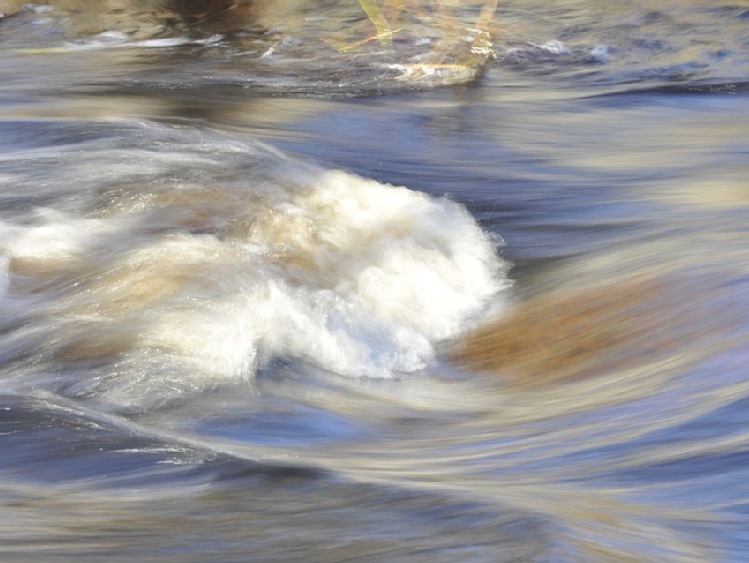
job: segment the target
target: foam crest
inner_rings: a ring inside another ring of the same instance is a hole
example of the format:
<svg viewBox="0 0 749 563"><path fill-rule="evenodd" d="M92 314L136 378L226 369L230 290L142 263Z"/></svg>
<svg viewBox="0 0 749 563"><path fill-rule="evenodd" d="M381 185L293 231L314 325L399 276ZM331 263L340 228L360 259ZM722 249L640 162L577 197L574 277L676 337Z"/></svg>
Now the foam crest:
<svg viewBox="0 0 749 563"><path fill-rule="evenodd" d="M16 342L26 342L25 361L42 359L72 375L55 378L55 385L68 394L94 396L121 406L168 400L171 395L252 378L257 371L277 357L302 361L336 373L358 377L388 377L417 370L433 361L435 342L456 336L506 285L505 265L496 255L497 241L483 232L462 205L399 187L385 185L340 171L324 171L291 163L271 152L265 155L262 173L220 173L216 179L114 184L110 173L107 187L79 199L87 203L74 211L39 210L31 223L7 226L6 248L10 294L17 299L33 296L34 306L15 335ZM153 155L152 169L180 162L175 154Z"/></svg>

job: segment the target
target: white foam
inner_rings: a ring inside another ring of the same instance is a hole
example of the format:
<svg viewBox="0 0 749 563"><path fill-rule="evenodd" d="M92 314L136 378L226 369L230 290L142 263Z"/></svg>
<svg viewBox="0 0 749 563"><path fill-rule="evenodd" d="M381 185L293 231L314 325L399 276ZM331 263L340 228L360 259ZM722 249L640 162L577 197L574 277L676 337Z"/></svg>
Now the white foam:
<svg viewBox="0 0 749 563"><path fill-rule="evenodd" d="M541 50L549 53L559 55L564 54L568 54L571 52L565 44L558 40L554 39L546 42L539 47Z"/></svg>
<svg viewBox="0 0 749 563"><path fill-rule="evenodd" d="M393 187L345 173L294 165L270 150L264 156L278 171L207 182L129 183L125 188L101 191L93 205L78 212L40 211L33 222L14 226L5 251L16 266L17 296L27 287L36 292L36 318L53 362L110 364L108 375L77 379L67 390L73 393L94 394L118 403L139 403L175 392L249 379L272 358L293 358L351 377L390 377L420 369L433 360L435 342L457 335L507 285L505 264L496 254L497 241L483 232L462 205L400 187ZM181 159L166 151L150 155L152 169L201 162L201 175L212 166L190 153ZM87 165L84 160L67 169L83 177ZM113 182L113 168L107 168L108 182Z"/></svg>
<svg viewBox="0 0 749 563"><path fill-rule="evenodd" d="M97 34L94 38L83 39L65 43L63 48L73 50L127 48L153 48L158 49L178 47L186 45L213 45L220 42L224 37L221 35L214 35L207 38L198 40L185 37L174 37L138 40L132 40L127 34L116 31L108 31Z"/></svg>
<svg viewBox="0 0 749 563"><path fill-rule="evenodd" d="M605 63L609 62L610 58L611 52L608 46L604 45L599 45L590 50L589 57L592 61L600 63Z"/></svg>

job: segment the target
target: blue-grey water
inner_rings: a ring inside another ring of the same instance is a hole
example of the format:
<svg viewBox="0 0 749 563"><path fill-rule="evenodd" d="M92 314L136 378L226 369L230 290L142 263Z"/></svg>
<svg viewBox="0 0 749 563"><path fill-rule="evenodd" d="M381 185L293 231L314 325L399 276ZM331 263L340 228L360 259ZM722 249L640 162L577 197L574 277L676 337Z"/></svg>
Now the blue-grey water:
<svg viewBox="0 0 749 563"><path fill-rule="evenodd" d="M1 561L116 561L743 562L749 553L749 1L714 0L501 2L490 24L480 18L480 2L424 3L387 46L374 40L341 52L373 30L356 2L257 2L213 19L197 12L176 25L154 1L34 3L0 1L0 532ZM445 33L458 40L442 50Z"/></svg>

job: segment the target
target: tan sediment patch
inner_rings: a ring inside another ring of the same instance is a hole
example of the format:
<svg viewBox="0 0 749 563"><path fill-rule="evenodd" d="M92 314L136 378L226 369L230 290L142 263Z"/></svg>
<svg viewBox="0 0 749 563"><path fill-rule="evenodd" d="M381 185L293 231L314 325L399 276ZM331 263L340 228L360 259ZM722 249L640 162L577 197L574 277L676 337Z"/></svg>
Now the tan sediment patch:
<svg viewBox="0 0 749 563"><path fill-rule="evenodd" d="M71 300L69 308L60 310L75 320L66 333L59 338L63 343L55 355L58 360L73 361L111 360L139 346L139 335L145 325L149 322L146 314L148 310L158 311L160 306L167 301L187 293L210 293L217 290L210 276L205 274L213 266L209 257L200 256L201 249L190 249L192 256L182 249L178 241L166 252L158 252L153 249L143 249L128 257L123 265L103 272L80 284L79 294ZM203 253L210 253L210 249L203 249ZM172 254L171 261L166 257Z"/></svg>
<svg viewBox="0 0 749 563"><path fill-rule="evenodd" d="M35 257L31 256L15 257L11 257L9 264L9 270L11 274L27 277L32 277L38 280L49 280L55 277L74 271L80 265L80 260L76 257L61 255L56 257Z"/></svg>
<svg viewBox="0 0 749 563"><path fill-rule="evenodd" d="M68 336L68 341L57 350L54 356L56 360L66 362L88 362L92 361L101 362L113 360L137 347L137 340L132 330L118 331L115 326L108 326L104 331L100 326L97 331L74 337Z"/></svg>
<svg viewBox="0 0 749 563"><path fill-rule="evenodd" d="M342 212L334 206L315 205L307 199L313 199L314 191L303 190L296 196L289 196L286 192L262 195L251 192L242 192L219 186L194 186L186 189L131 195L128 190L118 190L103 194L104 204L94 212L98 216L126 215L143 210L157 215L159 228L168 227L195 235L208 235L216 237L224 251L231 253L232 244L251 244L263 248L262 259L266 264L273 264L283 269L292 277L294 272L304 276L308 283L318 278L321 283L329 277L323 270L324 261L319 255L341 251L320 235L318 227L324 217L335 222Z"/></svg>
<svg viewBox="0 0 749 563"><path fill-rule="evenodd" d="M450 351L449 360L470 371L500 375L512 386L525 387L566 382L633 368L686 351L709 336L713 338L730 327L730 319L708 319L695 301L697 292L685 284L663 278L643 278L637 277L610 284L557 292L520 304L506 316L490 322L465 336Z"/></svg>

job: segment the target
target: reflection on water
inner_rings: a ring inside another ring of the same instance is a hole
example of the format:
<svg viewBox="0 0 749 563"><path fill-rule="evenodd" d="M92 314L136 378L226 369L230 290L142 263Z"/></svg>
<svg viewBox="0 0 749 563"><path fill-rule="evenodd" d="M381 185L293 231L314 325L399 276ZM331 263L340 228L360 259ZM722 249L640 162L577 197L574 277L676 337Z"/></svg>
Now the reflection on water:
<svg viewBox="0 0 749 563"><path fill-rule="evenodd" d="M0 201L0 359L1 553L3 561L248 561L744 561L749 548L747 509L749 281L746 88L749 3L690 0L608 2L502 2L491 27L494 54L482 54L483 75L469 85L427 89L475 75L407 73L459 36L470 53L480 35L464 27L480 19L482 3L418 3L391 51L375 40L343 53L330 46L371 34L373 25L356 2L212 2L179 2L62 0L48 5L6 1L0 21ZM395 27L394 2L381 4Z"/></svg>

